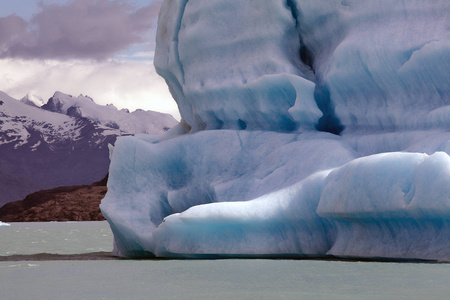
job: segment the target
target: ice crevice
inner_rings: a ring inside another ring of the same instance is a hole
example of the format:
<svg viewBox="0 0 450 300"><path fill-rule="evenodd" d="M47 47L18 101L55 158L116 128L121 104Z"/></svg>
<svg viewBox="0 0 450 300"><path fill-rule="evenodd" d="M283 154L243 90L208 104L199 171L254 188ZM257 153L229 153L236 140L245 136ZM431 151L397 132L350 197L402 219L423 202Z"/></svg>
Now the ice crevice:
<svg viewBox="0 0 450 300"><path fill-rule="evenodd" d="M320 109L323 115L318 121L315 128L320 131L327 132L338 135L343 131L344 127L336 115L327 85L323 81L320 74L315 71L314 60L315 55L305 43L302 34L304 31L301 27L301 21L302 15L297 6L297 2L293 0L286 0L287 6L291 11L291 13L295 21L295 25L298 33L300 46L299 51L299 55L302 62L309 68L310 68L314 76L315 87L314 94L314 98L318 108Z"/></svg>
<svg viewBox="0 0 450 300"><path fill-rule="evenodd" d="M292 18L293 16L295 22L295 26L299 34L299 40L300 44L299 55L302 62L311 69L314 74L314 56L313 54L305 44L302 36L300 33L301 31L299 19L300 17L300 11L298 10L296 2L293 0L286 0L287 2L287 7L291 10Z"/></svg>

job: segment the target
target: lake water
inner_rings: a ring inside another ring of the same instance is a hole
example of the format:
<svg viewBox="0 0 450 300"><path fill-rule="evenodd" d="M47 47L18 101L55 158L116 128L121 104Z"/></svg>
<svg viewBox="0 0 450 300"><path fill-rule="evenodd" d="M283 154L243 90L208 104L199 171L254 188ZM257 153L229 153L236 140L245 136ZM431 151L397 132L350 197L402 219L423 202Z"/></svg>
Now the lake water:
<svg viewBox="0 0 450 300"><path fill-rule="evenodd" d="M450 295L450 264L366 262L321 260L228 259L222 260L135 260L117 259L111 255L113 237L107 222L77 222L73 223L13 223L9 226L0 226L0 299L7 299L447 299Z"/></svg>

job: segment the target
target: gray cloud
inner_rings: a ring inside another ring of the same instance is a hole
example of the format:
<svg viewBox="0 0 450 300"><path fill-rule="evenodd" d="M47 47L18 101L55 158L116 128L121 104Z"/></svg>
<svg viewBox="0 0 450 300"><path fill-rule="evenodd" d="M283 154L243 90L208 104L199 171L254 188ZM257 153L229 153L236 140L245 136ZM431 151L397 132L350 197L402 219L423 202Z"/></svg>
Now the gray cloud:
<svg viewBox="0 0 450 300"><path fill-rule="evenodd" d="M26 31L26 21L15 15L11 15L6 17L0 18L0 52L6 48L7 49L10 44L14 43L16 39L22 37Z"/></svg>
<svg viewBox="0 0 450 300"><path fill-rule="evenodd" d="M65 4L40 4L40 10L27 25L24 31L25 21L14 15L0 19L0 31L0 56L18 58L48 58L55 59L82 58L103 59L143 41L143 37L154 27L160 6L160 1L155 1L148 6L136 10L130 5L120 0L72 0Z"/></svg>

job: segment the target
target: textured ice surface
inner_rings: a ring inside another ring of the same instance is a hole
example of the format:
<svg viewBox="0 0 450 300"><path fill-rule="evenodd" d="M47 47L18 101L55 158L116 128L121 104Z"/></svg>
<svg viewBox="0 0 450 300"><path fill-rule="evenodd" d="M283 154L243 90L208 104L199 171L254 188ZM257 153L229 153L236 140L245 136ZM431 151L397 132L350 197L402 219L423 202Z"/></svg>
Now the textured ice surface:
<svg viewBox="0 0 450 300"><path fill-rule="evenodd" d="M326 255L404 258L421 258L449 260L450 232L450 157L444 152L436 152L432 155L416 153L392 152L358 158L344 139L327 133L285 134L281 133L222 130L218 131L206 131L185 135L159 143L133 137L121 138L116 145L110 170L109 191L102 204L103 213L110 221L115 234L116 254L133 257L155 254L161 256L206 257L218 255L269 256L322 256Z"/></svg>
<svg viewBox="0 0 450 300"><path fill-rule="evenodd" d="M153 230L158 227L167 215L182 212L195 205L217 202L250 200L293 185L316 172L339 166L353 159L353 155L349 149L339 141L339 137L326 133L285 134L277 132L222 130L218 131L205 131L185 135L158 143L134 137L126 137L118 140L113 153L108 184L108 192L101 207L108 220L113 220L113 229L116 235L116 244L122 242L143 245L152 241L151 235ZM122 254L128 256L134 253L127 253L126 247L119 247ZM136 225L143 230L135 231Z"/></svg>
<svg viewBox="0 0 450 300"><path fill-rule="evenodd" d="M115 254L130 257L152 256L179 257L257 256L320 256L331 255L349 257L426 259L450 261L450 34L450 4L446 1L286 1L236 0L218 1L179 0L163 2L159 19L155 63L157 70L165 79L179 107L183 122L160 140L146 136L120 138L113 153L107 195L100 205L115 235Z"/></svg>
<svg viewBox="0 0 450 300"><path fill-rule="evenodd" d="M328 172L318 173L295 185L247 202L219 203L195 206L182 213L168 216L154 233L155 253L162 256L181 255L199 257L210 254L278 255L318 256L323 255L405 258L424 258L449 260L450 234L449 220L450 212L449 198L450 194L450 159L447 154L439 152L430 156L423 154L381 154L355 160L335 170L327 176Z"/></svg>
<svg viewBox="0 0 450 300"><path fill-rule="evenodd" d="M314 124L322 130L338 132L344 127L350 129L373 129L392 130L402 128L425 128L449 125L450 63L450 4L446 0L428 1L391 1L387 0L365 1L282 1L240 0L217 1L164 1L158 30L155 63L157 70L166 80L179 106L182 118L195 129L239 128L287 131Z"/></svg>

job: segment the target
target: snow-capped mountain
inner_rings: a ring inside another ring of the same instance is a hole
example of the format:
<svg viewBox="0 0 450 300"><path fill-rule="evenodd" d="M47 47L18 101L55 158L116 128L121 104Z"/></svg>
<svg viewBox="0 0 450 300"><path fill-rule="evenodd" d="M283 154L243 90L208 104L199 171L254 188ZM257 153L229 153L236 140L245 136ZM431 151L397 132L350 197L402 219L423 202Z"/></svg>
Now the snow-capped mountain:
<svg viewBox="0 0 450 300"><path fill-rule="evenodd" d="M60 92L56 92L41 108L46 110L63 114L74 117L82 117L87 118L112 130L120 130L120 132L130 134L140 133L161 134L177 122L169 115L151 111L137 110L131 113L126 109L118 110L115 106L111 104L104 106L96 104L93 99L88 96L79 95L77 98Z"/></svg>
<svg viewBox="0 0 450 300"><path fill-rule="evenodd" d="M22 199L28 194L37 190L67 185L89 184L104 177L108 171L109 161L109 155L108 144L114 144L117 136L143 133L160 134L178 123L171 115L148 111L138 111L131 113L125 110L119 110L112 105L104 106L98 105L90 98L86 96L73 97L57 91L42 108L38 108L38 99L27 96L19 101L0 91L0 206L8 202Z"/></svg>
<svg viewBox="0 0 450 300"><path fill-rule="evenodd" d="M31 93L29 93L21 99L20 98L20 102L36 107L40 107L44 105L45 103L45 102L41 97L37 96L30 92Z"/></svg>

